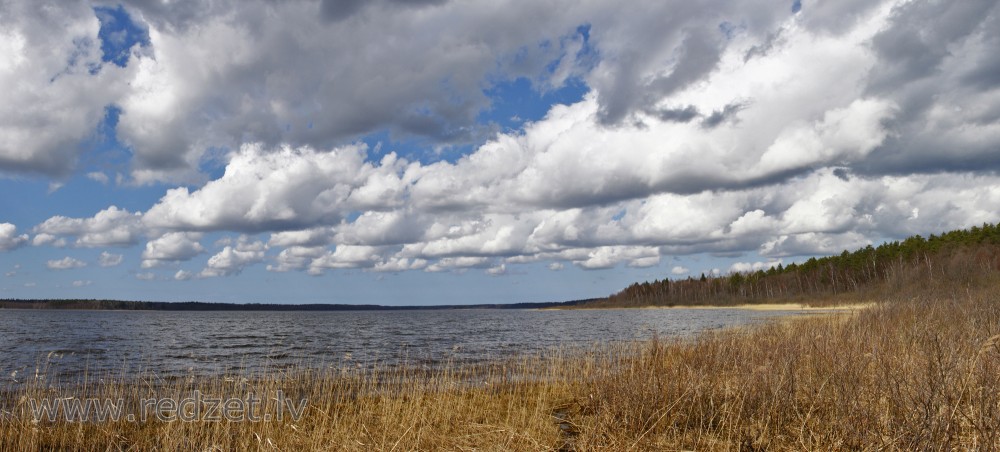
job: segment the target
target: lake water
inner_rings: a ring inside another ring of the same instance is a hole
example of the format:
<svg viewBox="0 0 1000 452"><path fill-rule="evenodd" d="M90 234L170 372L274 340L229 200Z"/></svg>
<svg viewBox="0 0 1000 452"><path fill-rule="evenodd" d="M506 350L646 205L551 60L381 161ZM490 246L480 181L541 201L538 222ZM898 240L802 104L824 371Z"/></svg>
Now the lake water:
<svg viewBox="0 0 1000 452"><path fill-rule="evenodd" d="M320 312L194 312L131 311L0 310L0 381L17 382L33 376L37 369L65 377L112 372L147 370L163 376L197 373L224 373L264 367L351 365L396 364L402 363L431 367L443 362L475 362L541 351L560 346L587 346L597 343L689 335L706 330L757 322L792 312L763 312L733 309L624 309L620 310L459 310Z"/></svg>

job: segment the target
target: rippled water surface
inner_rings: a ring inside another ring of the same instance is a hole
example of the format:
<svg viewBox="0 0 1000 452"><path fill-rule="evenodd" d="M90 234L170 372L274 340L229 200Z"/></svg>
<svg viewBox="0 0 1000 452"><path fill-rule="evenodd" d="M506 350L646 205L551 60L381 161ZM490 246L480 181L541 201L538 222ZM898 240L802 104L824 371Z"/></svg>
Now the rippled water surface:
<svg viewBox="0 0 1000 452"><path fill-rule="evenodd" d="M761 312L733 309L639 309L635 310L568 310L564 311L494 310L371 311L336 312L213 312L0 310L0 378L17 381L33 375L39 367L66 376L122 371L151 371L161 375L178 375L191 372L218 373L265 367L306 366L396 364L403 362L431 366L445 361L474 362L557 347L600 343L692 334L700 331L761 321L769 317L791 314L787 312Z"/></svg>

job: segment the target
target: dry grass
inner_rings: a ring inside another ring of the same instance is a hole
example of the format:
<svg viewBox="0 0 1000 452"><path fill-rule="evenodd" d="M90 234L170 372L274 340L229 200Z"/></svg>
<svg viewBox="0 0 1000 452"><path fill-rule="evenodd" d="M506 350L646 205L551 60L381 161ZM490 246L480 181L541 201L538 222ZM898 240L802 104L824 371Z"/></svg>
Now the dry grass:
<svg viewBox="0 0 1000 452"><path fill-rule="evenodd" d="M477 367L455 366L432 372L387 368L364 374L342 369L285 371L164 382L146 377L123 376L91 380L86 386L57 389L37 383L6 390L4 406L10 413L0 423L0 450L74 449L91 450L592 450L953 450L993 450L1000 446L1000 298L988 291L923 299L897 300L855 313L818 316L704 334L692 340L658 340L535 357ZM240 422L34 422L22 412L27 397L122 397L129 400L168 395L185 398L195 389L219 397L272 396L279 388L291 398L307 397L309 404L300 421Z"/></svg>
<svg viewBox="0 0 1000 452"><path fill-rule="evenodd" d="M964 300L914 301L887 304L849 316L826 316L771 324L753 329L704 335L692 344L650 344L632 371L608 375L606 384L594 386L593 401L579 406L581 433L577 441L581 449L616 448L668 449L683 448L761 450L856 450L997 449L1000 429L1000 354L997 350L1000 310L995 298L973 297Z"/></svg>

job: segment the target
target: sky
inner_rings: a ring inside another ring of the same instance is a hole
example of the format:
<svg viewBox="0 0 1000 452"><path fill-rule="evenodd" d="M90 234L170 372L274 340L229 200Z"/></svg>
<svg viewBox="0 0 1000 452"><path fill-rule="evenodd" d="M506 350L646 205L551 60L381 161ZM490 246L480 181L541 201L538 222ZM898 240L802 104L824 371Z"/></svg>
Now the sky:
<svg viewBox="0 0 1000 452"><path fill-rule="evenodd" d="M298 303L455 304L555 301L606 296L636 281L756 270L888 241L1000 221L1000 10L996 1L840 0L833 1L541 0L458 1L454 0L184 0L62 1L0 0L0 298L102 298L139 300Z"/></svg>

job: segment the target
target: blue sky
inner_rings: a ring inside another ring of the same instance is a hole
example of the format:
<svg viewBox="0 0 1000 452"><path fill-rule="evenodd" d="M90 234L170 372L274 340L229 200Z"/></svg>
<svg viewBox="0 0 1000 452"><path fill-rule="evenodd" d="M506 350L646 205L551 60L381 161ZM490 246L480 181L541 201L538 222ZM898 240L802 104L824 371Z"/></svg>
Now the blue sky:
<svg viewBox="0 0 1000 452"><path fill-rule="evenodd" d="M10 87L0 98L0 298L92 298L300 303L452 304L564 300L605 296L635 281L754 270L889 240L1000 221L1000 77L996 77L997 2L940 5L899 1L818 3L637 1L625 7L613 2L372 2L348 11L328 1L187 3L168 6L143 1L95 2L79 0L37 11L30 2L13 2L0 22L0 82Z"/></svg>

